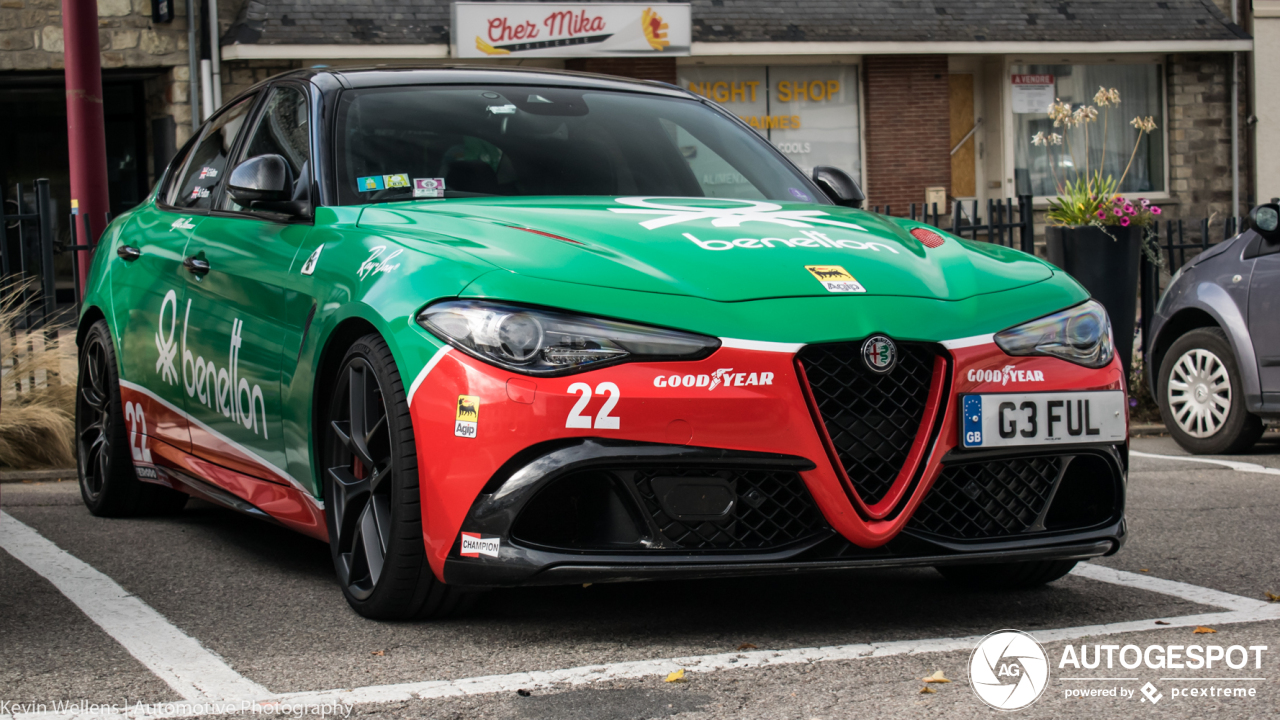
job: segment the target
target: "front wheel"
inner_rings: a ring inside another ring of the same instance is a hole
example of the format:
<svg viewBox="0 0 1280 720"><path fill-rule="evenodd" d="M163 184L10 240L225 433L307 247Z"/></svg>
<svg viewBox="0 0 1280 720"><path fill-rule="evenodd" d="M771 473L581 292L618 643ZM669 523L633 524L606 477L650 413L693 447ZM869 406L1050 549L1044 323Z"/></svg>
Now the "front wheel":
<svg viewBox="0 0 1280 720"><path fill-rule="evenodd" d="M1045 560L1037 561L990 564L943 566L934 568L948 580L965 585L989 589L1024 589L1040 586L1057 580L1068 574L1078 562L1074 560Z"/></svg>
<svg viewBox="0 0 1280 720"><path fill-rule="evenodd" d="M1195 454L1227 454L1245 451L1260 438L1265 428L1260 418L1247 411L1236 357L1225 333L1220 328L1197 328L1179 337L1164 356L1160 369L1158 393L1162 418L1174 439L1186 450Z"/></svg>
<svg viewBox="0 0 1280 720"><path fill-rule="evenodd" d="M437 581L428 562L424 544L416 449L409 409L401 379L389 349L381 337L371 334L353 343L340 364L323 429L321 455L324 471L327 523L334 567L345 598L356 612L371 619L396 620L444 616L459 611L473 595Z"/></svg>

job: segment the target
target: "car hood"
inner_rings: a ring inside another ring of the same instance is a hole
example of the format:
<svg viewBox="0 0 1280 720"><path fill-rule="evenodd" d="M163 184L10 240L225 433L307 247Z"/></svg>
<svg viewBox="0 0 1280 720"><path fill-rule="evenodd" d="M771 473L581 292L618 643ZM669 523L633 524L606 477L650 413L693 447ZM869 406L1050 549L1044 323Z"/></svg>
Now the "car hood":
<svg viewBox="0 0 1280 720"><path fill-rule="evenodd" d="M1019 287L1049 278L1054 271L1044 262L998 245L961 241L948 234L940 247L928 248L907 232L914 224L864 211L825 205L703 198L543 197L535 198L482 198L388 204L365 207L358 222L362 228L457 248L508 271L536 278L621 289L690 296L719 301L834 295L806 266L825 266L817 271L827 279L839 279L830 266L842 268L858 282L843 289L862 287L866 294L955 300Z"/></svg>

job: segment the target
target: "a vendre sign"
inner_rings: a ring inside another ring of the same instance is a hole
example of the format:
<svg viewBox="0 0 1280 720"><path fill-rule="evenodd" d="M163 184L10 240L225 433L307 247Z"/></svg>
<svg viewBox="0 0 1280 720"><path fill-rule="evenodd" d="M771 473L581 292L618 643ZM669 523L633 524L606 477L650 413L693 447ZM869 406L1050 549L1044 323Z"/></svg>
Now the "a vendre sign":
<svg viewBox="0 0 1280 720"><path fill-rule="evenodd" d="M618 57L660 55L675 56L689 54L691 38L691 10L689 4L645 3L626 3L458 2L453 4L452 56L458 58L533 57Z"/></svg>

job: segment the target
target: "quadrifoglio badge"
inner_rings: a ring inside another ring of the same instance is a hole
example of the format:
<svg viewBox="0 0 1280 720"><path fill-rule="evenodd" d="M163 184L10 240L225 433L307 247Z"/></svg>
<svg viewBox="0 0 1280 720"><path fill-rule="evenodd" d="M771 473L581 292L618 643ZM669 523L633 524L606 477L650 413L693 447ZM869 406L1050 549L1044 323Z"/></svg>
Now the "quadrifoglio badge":
<svg viewBox="0 0 1280 720"><path fill-rule="evenodd" d="M1263 645L1152 644L1148 645L1088 643L1064 646L1055 666L1063 682L1061 691L1063 699L1082 700L1091 698L1125 700L1154 705L1166 699L1228 698L1254 698L1259 690L1247 683L1262 680L1260 672L1268 647ZM970 658L969 673L972 690L986 704L998 710L1019 710L1036 702L1044 693L1050 681L1050 659L1044 648L1029 634L1015 630L1000 630L981 639ZM1151 679L1113 676L1137 674L1146 669L1156 676ZM1208 677L1182 676L1186 671L1203 673Z"/></svg>

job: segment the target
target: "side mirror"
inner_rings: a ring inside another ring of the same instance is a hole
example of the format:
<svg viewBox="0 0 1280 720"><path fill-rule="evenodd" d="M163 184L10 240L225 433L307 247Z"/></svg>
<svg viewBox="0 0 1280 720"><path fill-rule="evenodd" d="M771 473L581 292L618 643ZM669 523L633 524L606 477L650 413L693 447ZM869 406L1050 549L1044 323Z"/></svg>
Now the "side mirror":
<svg viewBox="0 0 1280 720"><path fill-rule="evenodd" d="M308 207L306 202L294 200L292 196L294 180L292 171L287 161L281 155L267 154L246 159L234 168L229 177L227 191L237 204L249 208L293 215L304 215Z"/></svg>
<svg viewBox="0 0 1280 720"><path fill-rule="evenodd" d="M855 208L861 208L866 197L854 179L847 173L837 168L826 166L818 166L813 169L812 178L815 182L833 202L839 205Z"/></svg>
<svg viewBox="0 0 1280 720"><path fill-rule="evenodd" d="M1250 211L1248 219L1248 226L1269 242L1275 242L1280 239L1280 204L1273 202L1257 206Z"/></svg>

